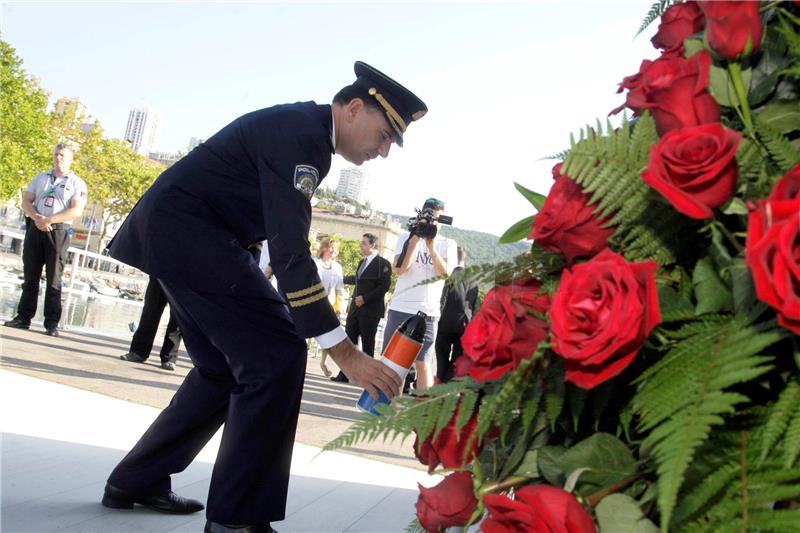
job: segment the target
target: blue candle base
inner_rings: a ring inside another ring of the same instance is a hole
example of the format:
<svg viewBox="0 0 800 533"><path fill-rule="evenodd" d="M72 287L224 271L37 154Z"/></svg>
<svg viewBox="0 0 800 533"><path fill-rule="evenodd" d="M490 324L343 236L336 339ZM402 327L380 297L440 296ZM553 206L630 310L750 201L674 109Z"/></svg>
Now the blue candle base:
<svg viewBox="0 0 800 533"><path fill-rule="evenodd" d="M379 404L385 404L387 405L391 402L379 388L380 399L375 401L368 391L364 390L357 403L357 407L362 411L377 415L381 414L375 410L375 406Z"/></svg>

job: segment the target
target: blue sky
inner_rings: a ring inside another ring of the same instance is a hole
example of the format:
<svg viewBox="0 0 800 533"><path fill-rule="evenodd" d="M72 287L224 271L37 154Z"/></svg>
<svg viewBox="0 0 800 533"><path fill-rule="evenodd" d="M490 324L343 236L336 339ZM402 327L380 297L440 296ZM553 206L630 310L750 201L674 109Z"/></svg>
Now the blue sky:
<svg viewBox="0 0 800 533"><path fill-rule="evenodd" d="M326 104L339 88L353 81L352 62L363 59L412 89L429 105L429 115L409 128L404 149L393 147L389 158L364 165L371 176L373 205L384 210L409 214L429 195L443 199L457 226L499 234L508 226L533 212L513 187L514 180L542 193L550 188L552 162L540 159L567 148L570 134L621 103L624 96L615 94L618 81L637 70L641 59L658 56L648 41L656 25L634 40L634 35L652 2L648 1L428 2L230 2L46 2L1 0L1 37L15 47L28 72L38 77L53 99L63 96L79 97L111 137L122 137L130 108L147 106L160 114L161 126L156 148L169 151L184 149L192 136L207 137L241 114L277 103L311 100ZM337 156L326 183L333 186L346 162Z"/></svg>

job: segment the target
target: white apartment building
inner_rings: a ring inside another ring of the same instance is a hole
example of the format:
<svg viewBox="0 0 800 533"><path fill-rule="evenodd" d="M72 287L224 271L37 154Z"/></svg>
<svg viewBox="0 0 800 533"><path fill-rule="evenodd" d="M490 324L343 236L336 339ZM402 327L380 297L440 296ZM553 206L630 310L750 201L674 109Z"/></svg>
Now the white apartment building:
<svg viewBox="0 0 800 533"><path fill-rule="evenodd" d="M339 179L335 194L337 197L344 198L362 203L366 203L368 198L369 186L369 175L364 171L354 167L349 167L341 170Z"/></svg>
<svg viewBox="0 0 800 533"><path fill-rule="evenodd" d="M188 151L190 151L204 142L205 142L205 139L196 137L191 137L189 143L188 147Z"/></svg>
<svg viewBox="0 0 800 533"><path fill-rule="evenodd" d="M158 127L159 119L157 115L148 109L132 109L130 112L125 134L125 139L130 142L133 150L145 156L149 155L153 148Z"/></svg>

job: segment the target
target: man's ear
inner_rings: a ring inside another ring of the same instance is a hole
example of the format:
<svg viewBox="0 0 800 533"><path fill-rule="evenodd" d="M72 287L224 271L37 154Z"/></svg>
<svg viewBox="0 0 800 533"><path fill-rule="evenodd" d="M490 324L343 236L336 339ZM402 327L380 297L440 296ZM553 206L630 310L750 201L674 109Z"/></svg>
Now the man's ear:
<svg viewBox="0 0 800 533"><path fill-rule="evenodd" d="M347 120L352 121L364 108L365 104L361 98L352 98L345 108Z"/></svg>

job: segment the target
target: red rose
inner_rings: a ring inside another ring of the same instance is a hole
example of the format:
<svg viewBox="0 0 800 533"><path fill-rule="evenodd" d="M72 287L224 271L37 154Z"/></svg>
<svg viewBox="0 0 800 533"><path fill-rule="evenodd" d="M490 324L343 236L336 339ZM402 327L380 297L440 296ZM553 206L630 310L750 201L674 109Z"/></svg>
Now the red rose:
<svg viewBox="0 0 800 533"><path fill-rule="evenodd" d="M536 215L529 238L548 250L564 254L570 264L575 258L594 255L607 246L608 239L613 233L615 229L602 227L605 221L596 219L593 207L588 205L590 196L584 193L579 185L565 174L561 173L562 162L553 167L552 171L555 182L548 195L541 211Z"/></svg>
<svg viewBox="0 0 800 533"><path fill-rule="evenodd" d="M515 499L500 495L487 494L483 499L490 514L481 524L481 532L486 533L541 532L578 533L595 533L596 529L593 519L573 495L559 488L548 485L528 485L516 490Z"/></svg>
<svg viewBox="0 0 800 533"><path fill-rule="evenodd" d="M800 164L798 164L783 176L777 183L768 197L768 201L779 200L791 200L800 198Z"/></svg>
<svg viewBox="0 0 800 533"><path fill-rule="evenodd" d="M459 434L456 430L456 423L458 416L458 409L449 422L440 432L436 439L432 441L432 434L420 445L418 435L413 446L415 454L422 464L427 465L430 474L440 463L446 468L458 468L471 461L478 452L478 439L471 439L477 427L477 415L473 415ZM466 450L469 443L470 451Z"/></svg>
<svg viewBox="0 0 800 533"><path fill-rule="evenodd" d="M436 486L429 488L419 486L420 494L416 506L418 519L426 531L438 533L442 528L466 525L476 508L478 503L474 493L471 475L466 472L456 472L449 475Z"/></svg>
<svg viewBox="0 0 800 533"><path fill-rule="evenodd" d="M642 179L668 200L680 212L694 219L704 219L713 217L713 209L725 203L735 192L738 175L738 167L735 157L742 136L739 132L725 128L719 123L671 130L653 147L647 169L642 174Z"/></svg>
<svg viewBox="0 0 800 533"><path fill-rule="evenodd" d="M566 360L566 379L585 389L590 389L619 374L630 364L654 327L661 321L661 317L654 275L659 266L651 260L640 263L629 263L620 255L606 249L589 261L564 270L550 313L554 350Z"/></svg>
<svg viewBox="0 0 800 533"><path fill-rule="evenodd" d="M703 13L697 3L692 1L673 5L662 14L657 34L650 40L654 47L670 51L678 50L682 53L685 39L703 29L705 23Z"/></svg>
<svg viewBox="0 0 800 533"><path fill-rule="evenodd" d="M468 325L462 337L463 355L457 359L455 372L457 376L469 376L478 381L486 381L498 378L517 367L522 360L531 357L539 343L547 337L547 322L529 314L529 308L544 315L550 306L550 298L545 294L538 294L540 286L537 282L496 287L489 291L479 311Z"/></svg>
<svg viewBox="0 0 800 533"><path fill-rule="evenodd" d="M745 261L752 273L758 298L775 309L779 324L800 336L800 197L792 200L759 201L757 209L749 213L748 230Z"/></svg>
<svg viewBox="0 0 800 533"><path fill-rule="evenodd" d="M733 60L742 55L747 55L761 48L762 26L760 15L760 2L752 1L700 1L699 3L706 18L706 35L709 45L716 53L725 58Z"/></svg>
<svg viewBox="0 0 800 533"><path fill-rule="evenodd" d="M625 104L638 115L643 109L650 109L656 124L657 131L662 135L671 130L683 127L718 122L720 117L720 107L707 90L710 75L711 57L706 51L701 51L686 59L679 57L663 57L653 62L643 61L639 74L626 78L620 88L629 88Z"/></svg>

